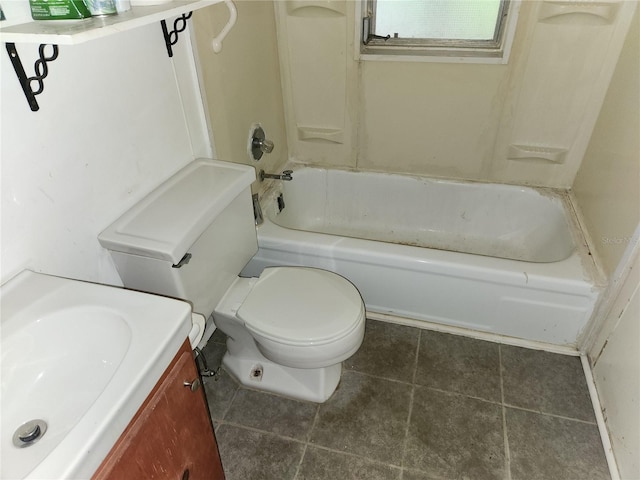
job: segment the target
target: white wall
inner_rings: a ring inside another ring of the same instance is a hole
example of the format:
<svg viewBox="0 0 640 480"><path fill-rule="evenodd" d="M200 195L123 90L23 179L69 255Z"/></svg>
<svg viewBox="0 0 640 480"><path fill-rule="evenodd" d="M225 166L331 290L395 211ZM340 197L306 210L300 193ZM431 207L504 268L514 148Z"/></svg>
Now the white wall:
<svg viewBox="0 0 640 480"><path fill-rule="evenodd" d="M108 254L98 243L97 234L143 196L193 158L211 153L196 86L188 32L184 32L175 48L175 62L168 58L159 22L131 31L73 46L61 46L59 58L50 64L43 93L37 97L41 109L36 113L29 109L6 52L1 53L2 82L1 87L1 247L0 268L2 283L24 268L60 276L120 285L120 280ZM28 75L32 73L38 45L16 44ZM176 77L184 89L179 91Z"/></svg>

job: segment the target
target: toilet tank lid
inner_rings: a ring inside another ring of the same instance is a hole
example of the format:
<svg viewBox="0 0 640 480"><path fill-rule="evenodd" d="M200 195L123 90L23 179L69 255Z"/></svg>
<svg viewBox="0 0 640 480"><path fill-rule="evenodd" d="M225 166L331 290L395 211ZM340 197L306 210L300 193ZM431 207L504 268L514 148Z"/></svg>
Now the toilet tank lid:
<svg viewBox="0 0 640 480"><path fill-rule="evenodd" d="M145 197L103 231L98 237L101 245L109 250L145 256L169 261L176 264L210 224L237 196L255 180L255 170L250 166L208 159L197 159L179 171Z"/></svg>

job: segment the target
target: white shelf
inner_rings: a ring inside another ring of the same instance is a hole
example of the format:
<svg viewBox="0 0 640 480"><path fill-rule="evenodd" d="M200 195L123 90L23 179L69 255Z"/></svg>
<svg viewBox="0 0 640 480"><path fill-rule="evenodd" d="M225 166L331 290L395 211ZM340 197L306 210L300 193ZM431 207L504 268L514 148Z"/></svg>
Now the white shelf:
<svg viewBox="0 0 640 480"><path fill-rule="evenodd" d="M224 0L175 0L159 5L140 7L133 7L128 11L120 14L104 17L94 17L82 20L41 20L0 28L0 40L4 43L28 43L70 45L77 44L147 25L172 17L176 17L189 12L222 2Z"/></svg>

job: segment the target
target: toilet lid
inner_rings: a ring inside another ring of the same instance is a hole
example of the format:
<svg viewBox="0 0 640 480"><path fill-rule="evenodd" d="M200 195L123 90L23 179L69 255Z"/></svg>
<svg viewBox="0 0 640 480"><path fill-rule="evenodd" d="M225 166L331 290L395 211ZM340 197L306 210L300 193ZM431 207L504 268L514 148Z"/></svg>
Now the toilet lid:
<svg viewBox="0 0 640 480"><path fill-rule="evenodd" d="M237 315L251 332L281 343L293 345L317 345L328 343L349 333L363 321L365 313L361 296L353 284L344 278L334 273L319 269L300 267L277 267L265 269L238 311Z"/></svg>

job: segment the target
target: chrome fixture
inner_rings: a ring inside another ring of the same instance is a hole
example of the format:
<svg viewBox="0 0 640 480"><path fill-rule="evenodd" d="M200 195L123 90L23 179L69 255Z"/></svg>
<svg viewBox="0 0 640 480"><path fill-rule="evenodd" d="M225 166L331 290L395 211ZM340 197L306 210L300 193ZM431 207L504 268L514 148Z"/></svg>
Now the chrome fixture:
<svg viewBox="0 0 640 480"><path fill-rule="evenodd" d="M200 348L197 347L193 349L196 354L195 359L197 365L201 376L207 377L211 377L216 376L221 367L219 367L213 371L209 368L205 357ZM202 363L202 367L200 366L200 362Z"/></svg>
<svg viewBox="0 0 640 480"><path fill-rule="evenodd" d="M272 152L274 148L274 143L270 140L266 139L265 131L260 126L256 126L253 131L251 135L250 146L251 154L255 161L260 160L263 154Z"/></svg>
<svg viewBox="0 0 640 480"><path fill-rule="evenodd" d="M262 212L261 207L257 193L256 193L252 195L255 225L261 225L263 222L263 216Z"/></svg>
<svg viewBox="0 0 640 480"><path fill-rule="evenodd" d="M39 440L44 435L47 430L47 423L43 420L37 419L26 422L15 431L12 439L13 445L19 448L29 447Z"/></svg>
<svg viewBox="0 0 640 480"><path fill-rule="evenodd" d="M280 180L288 181L292 180L292 176L293 170L285 170L280 174L269 174L264 172L264 170L260 170L259 175L259 177L260 181L264 181L265 178L279 179Z"/></svg>
<svg viewBox="0 0 640 480"><path fill-rule="evenodd" d="M177 264L173 264L171 268L180 268L185 265L189 263L192 257L192 253L185 253L185 254Z"/></svg>
<svg viewBox="0 0 640 480"><path fill-rule="evenodd" d="M189 382L190 381L185 381L183 382L183 386L188 387L193 392L197 391L200 387L201 385L201 381L199 378L195 378L195 379Z"/></svg>

